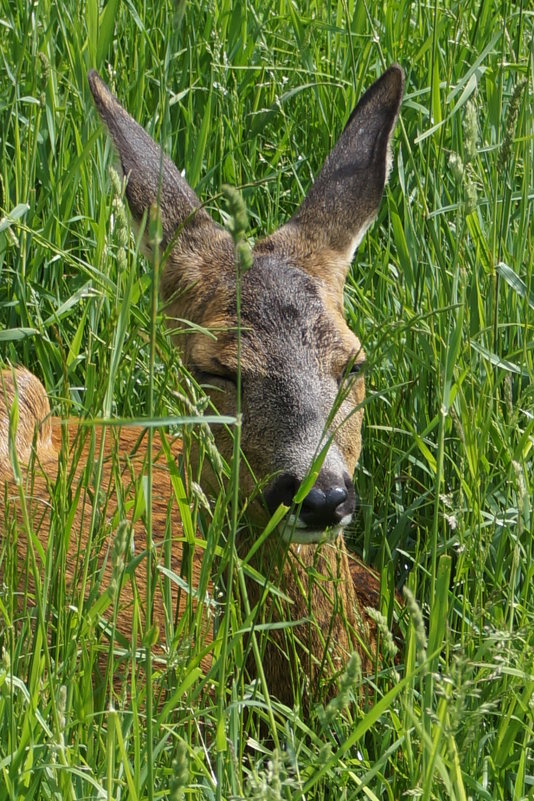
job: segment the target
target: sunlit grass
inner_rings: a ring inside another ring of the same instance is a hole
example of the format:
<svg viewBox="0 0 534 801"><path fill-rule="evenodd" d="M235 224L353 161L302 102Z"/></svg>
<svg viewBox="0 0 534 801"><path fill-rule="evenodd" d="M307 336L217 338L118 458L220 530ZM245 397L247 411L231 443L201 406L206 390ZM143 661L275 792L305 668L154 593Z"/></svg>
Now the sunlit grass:
<svg viewBox="0 0 534 801"><path fill-rule="evenodd" d="M199 669L198 615L169 629L169 658L148 666L126 642L113 664L132 673L131 683L115 683L109 674L95 687L95 669L106 640L98 637L100 585L88 553L79 562L94 593L94 614L81 615L84 597L68 597L62 575L73 482L66 464L54 492L57 513L34 604L19 605L7 576L34 567L17 564L8 523L1 549L0 639L5 650L0 667L0 799L85 799L226 798L400 799L407 794L428 799L527 799L533 795L534 583L532 532L534 397L532 14L527 5L490 2L389 3L385 4L265 2L186 4L1 2L0 6L0 342L3 362L24 364L42 378L56 413L94 418L182 418L204 411L203 401L187 378L152 300L152 266L138 256L134 238L125 253L110 179L111 147L98 125L87 86L87 69L97 67L132 113L172 156L220 223L226 220L221 184L239 185L249 209L251 238L272 230L294 212L364 88L393 60L401 63L407 74L406 96L395 144L394 168L379 219L362 244L346 289L347 316L366 348L369 366L364 448L355 483L363 503L352 536L353 547L382 574L382 613L393 624L393 590L406 585L414 597L405 614L406 639L396 666L365 679L365 688L343 712L287 710L246 684L241 629L250 623L238 570L229 606L212 611L228 642L214 644L215 667L209 676ZM202 582L225 575L230 541L241 524L223 491L209 511L185 460L180 476L190 488L185 527L207 541ZM197 426L207 457L216 459L208 432ZM226 653L225 687L218 685L220 652ZM103 521L94 521L94 541L104 535ZM256 660L261 665L261 634L257 633Z"/></svg>

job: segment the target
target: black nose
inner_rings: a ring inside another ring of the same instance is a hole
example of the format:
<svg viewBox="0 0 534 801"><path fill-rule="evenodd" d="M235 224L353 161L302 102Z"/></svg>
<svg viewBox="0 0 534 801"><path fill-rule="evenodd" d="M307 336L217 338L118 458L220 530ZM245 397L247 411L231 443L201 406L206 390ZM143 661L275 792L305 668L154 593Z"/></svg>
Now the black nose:
<svg viewBox="0 0 534 801"><path fill-rule="evenodd" d="M355 511L356 497L352 482L347 474L343 475L340 482L340 477L328 474L319 474L316 483L302 502L300 510L300 518L308 528L322 530L328 527L338 525L344 517L349 516ZM265 492L265 499L271 515L280 504L291 505L300 483L297 479L289 474L284 474L277 479L270 489Z"/></svg>
<svg viewBox="0 0 534 801"><path fill-rule="evenodd" d="M345 515L345 506L348 496L346 489L340 486L334 486L324 491L314 486L302 503L300 517L307 526L311 528L323 529L329 526L338 524Z"/></svg>

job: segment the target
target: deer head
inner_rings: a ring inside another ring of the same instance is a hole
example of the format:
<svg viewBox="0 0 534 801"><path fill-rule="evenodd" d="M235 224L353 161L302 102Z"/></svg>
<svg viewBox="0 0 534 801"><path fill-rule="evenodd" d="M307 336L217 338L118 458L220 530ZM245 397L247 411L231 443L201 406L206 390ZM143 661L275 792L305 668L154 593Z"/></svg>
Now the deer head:
<svg viewBox="0 0 534 801"><path fill-rule="evenodd" d="M394 64L365 92L300 208L286 224L254 246L252 267L238 279L232 236L212 220L179 171L146 132L133 120L93 70L88 78L98 111L110 134L127 180L126 195L134 221L144 227L151 208L157 205L161 222L161 249L165 254L161 291L170 318L185 318L216 333L215 338L192 332L183 346L184 361L224 415L235 413L238 363L237 326L241 327L242 448L255 479L266 483L262 498L271 514L281 504L291 505L296 492L314 464L317 470L315 483L285 526L286 537L298 542L317 542L328 528L337 532L350 522L356 504L352 475L360 454L365 353L360 342L343 319L343 285L356 249L377 213L391 164L390 145L401 102L404 80L403 70ZM223 454L231 454L229 438L223 432L216 437ZM241 280L241 319L237 321L236 281ZM244 490L251 488L253 478L244 476ZM145 246L153 247L145 233Z"/></svg>

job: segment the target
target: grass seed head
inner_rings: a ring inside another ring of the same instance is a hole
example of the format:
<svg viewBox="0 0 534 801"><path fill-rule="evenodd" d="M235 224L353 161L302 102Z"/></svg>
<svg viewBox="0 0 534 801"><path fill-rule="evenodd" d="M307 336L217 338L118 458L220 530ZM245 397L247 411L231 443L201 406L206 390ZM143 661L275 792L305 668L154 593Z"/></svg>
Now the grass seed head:
<svg viewBox="0 0 534 801"><path fill-rule="evenodd" d="M510 157L511 147L515 134L516 126L522 95L528 80L524 78L517 83L513 91L507 111L504 135L499 153L497 168L500 173L506 168Z"/></svg>
<svg viewBox="0 0 534 801"><path fill-rule="evenodd" d="M427 637L422 612L413 594L409 588L405 586L403 589L403 594L406 602L406 606L410 616L414 629L416 640L416 646L420 662L425 662L427 655Z"/></svg>
<svg viewBox="0 0 534 801"><path fill-rule="evenodd" d="M478 123L475 103L470 99L465 106L465 115L463 123L464 141L464 155L466 163L471 163L475 158L477 154L478 132Z"/></svg>
<svg viewBox="0 0 534 801"><path fill-rule="evenodd" d="M382 654L388 658L392 659L396 656L398 649L394 641L392 633L388 625L387 620L379 610L373 607L366 607L365 610L367 614L375 623L377 627L377 631L380 636Z"/></svg>
<svg viewBox="0 0 534 801"><path fill-rule="evenodd" d="M184 797L184 793L189 781L189 767L187 747L184 742L179 741L177 747L177 754L175 758L172 762L172 766L173 774L170 783L169 801L181 801Z"/></svg>

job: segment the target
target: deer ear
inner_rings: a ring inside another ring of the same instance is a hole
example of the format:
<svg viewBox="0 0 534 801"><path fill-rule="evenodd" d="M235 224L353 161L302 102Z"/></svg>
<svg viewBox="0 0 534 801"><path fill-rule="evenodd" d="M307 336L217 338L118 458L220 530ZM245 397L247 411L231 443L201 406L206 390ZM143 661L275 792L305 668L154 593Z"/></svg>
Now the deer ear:
<svg viewBox="0 0 534 801"><path fill-rule="evenodd" d="M99 115L106 126L118 153L123 173L127 177L126 196L134 220L138 225L152 206L158 206L160 214L164 249L172 243L172 249L162 286L164 297L180 290L201 279L204 270L217 268L217 260L222 268L226 268L228 259L233 266L233 247L230 235L212 221L195 194L173 163L145 131L124 109L94 69L88 76L89 83Z"/></svg>
<svg viewBox="0 0 534 801"><path fill-rule="evenodd" d="M390 143L399 112L404 86L404 73L400 66L392 65L365 93L352 113L344 130L301 206L289 222L257 246L259 252L275 252L286 257L308 272L341 290L353 256L366 231L376 216L388 176L391 162Z"/></svg>

